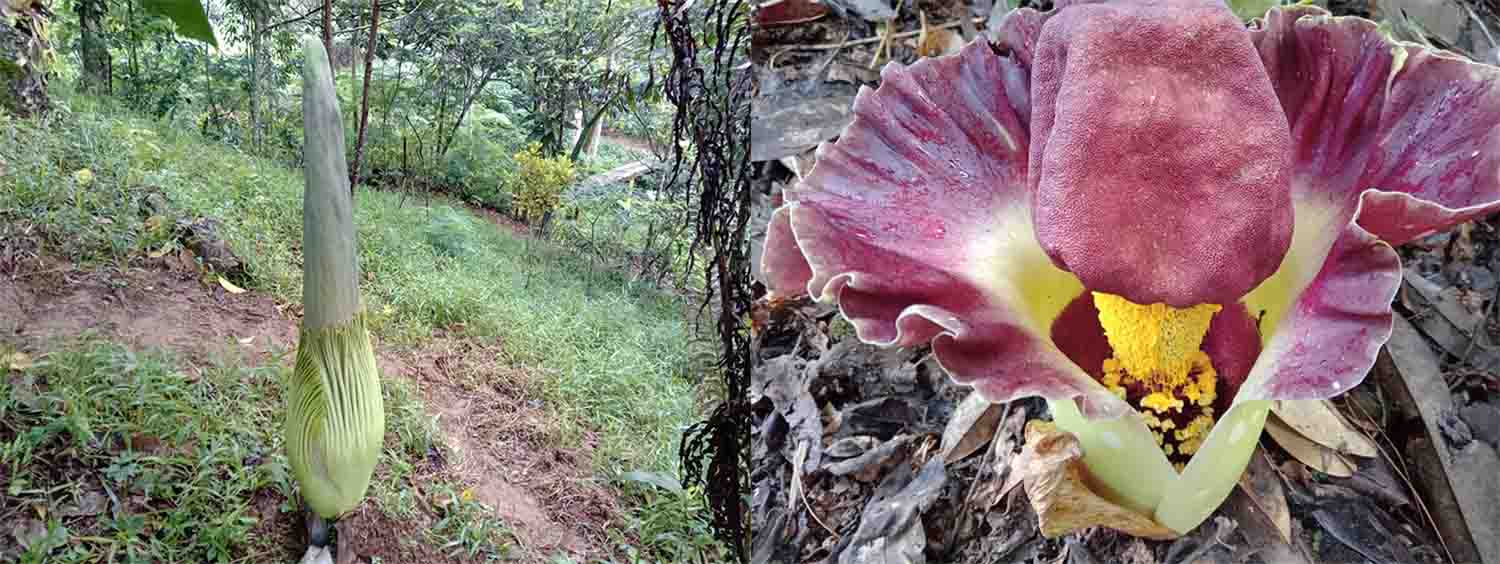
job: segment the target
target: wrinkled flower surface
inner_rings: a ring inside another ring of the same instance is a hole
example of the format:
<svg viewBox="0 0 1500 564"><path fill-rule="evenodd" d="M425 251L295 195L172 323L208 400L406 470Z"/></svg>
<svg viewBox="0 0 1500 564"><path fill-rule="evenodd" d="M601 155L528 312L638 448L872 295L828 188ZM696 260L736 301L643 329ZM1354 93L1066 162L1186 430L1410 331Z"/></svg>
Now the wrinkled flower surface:
<svg viewBox="0 0 1500 564"><path fill-rule="evenodd" d="M1365 376L1389 333L1401 266L1393 246L1500 210L1500 70L1430 49L1391 41L1370 22L1304 6L1275 8L1247 29L1224 4L1209 0L1058 2L1053 11L1013 10L993 43L979 39L955 55L884 69L879 90L864 89L855 101L855 119L837 142L820 147L817 165L772 217L762 264L772 291L835 301L866 342L905 347L930 342L944 369L994 402L1038 394L1050 400L1057 425L1080 436L1090 472L1105 495L1182 533L1196 527L1226 498L1253 451L1272 400L1318 400L1349 390Z"/></svg>

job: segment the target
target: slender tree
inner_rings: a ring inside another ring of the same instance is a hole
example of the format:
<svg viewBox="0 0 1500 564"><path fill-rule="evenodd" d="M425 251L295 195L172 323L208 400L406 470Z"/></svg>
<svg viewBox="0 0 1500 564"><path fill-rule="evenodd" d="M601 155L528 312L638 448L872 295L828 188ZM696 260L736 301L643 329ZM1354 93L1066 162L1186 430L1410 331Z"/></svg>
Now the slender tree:
<svg viewBox="0 0 1500 564"><path fill-rule="evenodd" d="M332 0L324 0L322 10L322 40L325 50L331 61L333 56L332 33Z"/></svg>
<svg viewBox="0 0 1500 564"><path fill-rule="evenodd" d="M362 160L366 137L369 109L369 94L372 75L372 64L377 43L380 12L379 0L371 0L371 18L368 35L367 45L364 58L364 73L356 143L353 162L350 173L350 190L354 190L359 181Z"/></svg>
<svg viewBox="0 0 1500 564"><path fill-rule="evenodd" d="M79 53L83 68L80 77L82 91L104 94L111 93L111 62L107 43L103 36L102 21L107 9L107 0L78 0L75 7L79 20L80 30Z"/></svg>

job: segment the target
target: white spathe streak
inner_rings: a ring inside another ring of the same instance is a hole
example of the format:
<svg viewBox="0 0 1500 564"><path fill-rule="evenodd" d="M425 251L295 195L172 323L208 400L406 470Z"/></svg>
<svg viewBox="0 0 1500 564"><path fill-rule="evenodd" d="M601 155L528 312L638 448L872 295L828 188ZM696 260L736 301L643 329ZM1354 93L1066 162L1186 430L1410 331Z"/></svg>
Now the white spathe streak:
<svg viewBox="0 0 1500 564"><path fill-rule="evenodd" d="M1083 399L1088 405L1088 417L1114 419L1130 414L1133 409L1100 384L1056 347L1051 338L1051 325L1071 301L1084 292L1083 284L1073 274L1055 266L1039 243L1032 224L1029 202L1023 200L1000 208L986 231L965 235L970 245L963 254L966 258L961 276L983 292L989 302L1007 307L1006 320L1042 346L1048 363L1065 373L1080 393L1069 397L1049 397L1048 400Z"/></svg>
<svg viewBox="0 0 1500 564"><path fill-rule="evenodd" d="M1050 339L1050 325L1072 299L1083 293L1083 285L1072 274L1055 267L1040 246L1031 227L1029 209L1023 202L1001 209L995 222L981 234L952 234L969 243L958 271L951 273L978 288L994 309L978 312L988 323L998 322L1021 329L1040 351L1037 360L1063 373L1076 393L1047 399L1083 399L1092 417L1119 418L1133 410L1065 356ZM884 340L875 337L880 321L852 319L840 302L840 314L851 321L857 337L864 343L887 347L907 342L912 317L920 318L941 328L935 338L966 339L973 327L956 313L932 304L912 304L899 313L895 320L895 334ZM837 303L844 287L861 288L863 280L879 273L839 270L826 259L814 253L804 255L812 274L805 289L816 301ZM791 200L788 210L792 235L799 249L807 249L805 226L817 212ZM959 377L937 354L938 365L957 382L971 386L975 378ZM1007 401L1014 398L989 398L993 401Z"/></svg>
<svg viewBox="0 0 1500 564"><path fill-rule="evenodd" d="M987 293L993 302L1023 305L1027 308L1015 313L1022 316L1023 326L1035 335L1049 341L1050 325L1069 303L1084 291L1082 283L1073 274L1055 266L1039 243L1033 228L1029 202L1019 202L999 210L997 219L987 231L970 235L970 247L963 255L971 258L965 265L965 277Z"/></svg>
<svg viewBox="0 0 1500 564"><path fill-rule="evenodd" d="M1345 211L1339 202L1309 197L1309 190L1296 189L1294 193L1295 223L1292 245L1280 269L1244 298L1251 316L1264 309L1270 332L1262 335L1262 350L1233 402L1269 399L1270 384L1285 357L1299 345L1308 346L1305 331L1295 325L1295 316L1290 315L1298 300L1324 266L1335 243L1352 222L1357 221L1367 197L1385 196L1392 193L1371 189L1365 190L1357 198L1352 210ZM1395 298L1393 289L1390 295L1371 297L1388 303ZM1338 388L1334 388L1328 395L1336 395ZM1379 337L1382 344L1388 336Z"/></svg>
<svg viewBox="0 0 1500 564"><path fill-rule="evenodd" d="M1317 200L1307 196L1308 190L1294 189L1294 227L1292 242L1279 268L1242 299L1252 317L1263 315L1262 336L1262 350L1233 401L1234 405L1243 400L1263 398L1270 378L1275 372L1277 360L1297 344L1296 328L1291 326L1292 318L1290 314L1298 298L1316 277L1346 223L1358 214L1357 208L1350 218L1340 218L1339 204Z"/></svg>

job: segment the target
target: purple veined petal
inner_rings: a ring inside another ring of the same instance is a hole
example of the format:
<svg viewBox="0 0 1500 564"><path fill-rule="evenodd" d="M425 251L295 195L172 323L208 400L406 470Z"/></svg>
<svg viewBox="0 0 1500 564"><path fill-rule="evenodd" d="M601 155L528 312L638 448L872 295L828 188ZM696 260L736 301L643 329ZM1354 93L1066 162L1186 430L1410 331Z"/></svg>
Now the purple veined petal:
<svg viewBox="0 0 1500 564"><path fill-rule="evenodd" d="M1024 83L1027 72L1014 58L999 55L981 38L955 55L924 60L907 68L888 64L878 90L863 89L855 100L854 120L837 142L820 146L818 162L802 183L786 191L787 204L778 211L768 234L763 263L781 288L802 287L817 300L836 300L862 341L883 345L909 346L932 341L937 360L959 383L972 385L992 402L1033 395L1055 398L1079 398L1089 416L1119 416L1130 409L1065 357L1047 336L1051 321L1084 289L1075 276L1054 266L1036 241L1026 187L1027 114Z"/></svg>
<svg viewBox="0 0 1500 564"><path fill-rule="evenodd" d="M807 284L812 277L811 269L802 253L797 249L790 221L790 207L784 206L774 212L769 223L765 243L766 249L777 249L781 252L765 252L762 259L762 270L770 290L775 293L785 295L800 295L808 292Z"/></svg>
<svg viewBox="0 0 1500 564"><path fill-rule="evenodd" d="M1031 8L1017 8L1006 13L994 35L993 41L997 48L1007 51L1018 62L1021 67L1030 69L1038 36L1046 19L1052 12L1044 13Z"/></svg>
<svg viewBox="0 0 1500 564"><path fill-rule="evenodd" d="M1400 258L1392 247L1350 220L1360 211L1320 210L1316 204L1299 204L1298 236L1281 270L1244 300L1253 315L1263 311L1264 328L1262 352L1235 401L1258 399L1321 399L1344 393L1360 382L1372 367L1380 347L1389 338L1392 321L1391 304L1401 280Z"/></svg>
<svg viewBox="0 0 1500 564"><path fill-rule="evenodd" d="M1375 236L1394 246L1500 210L1500 68L1468 61L1457 56L1413 44L1392 42L1379 32L1374 22L1354 17L1334 17L1313 5L1272 9L1252 35L1292 128L1294 151L1294 187L1301 192L1297 197L1353 208L1364 194L1357 222Z"/></svg>
<svg viewBox="0 0 1500 564"><path fill-rule="evenodd" d="M1390 246L1497 210L1500 198L1500 69L1467 62L1423 48L1389 41L1366 19L1332 17L1317 7L1273 8L1253 36L1292 126L1294 160L1292 185L1296 220L1292 247L1279 269L1243 300L1255 316L1263 313L1263 352L1236 401L1259 399L1321 399L1345 392L1363 380L1391 329L1391 301L1400 283L1400 259Z"/></svg>
<svg viewBox="0 0 1500 564"><path fill-rule="evenodd" d="M1171 486L1178 496L1164 495L1154 514L1159 522L1180 531L1195 527L1226 499L1253 451L1273 399L1299 400L1324 398L1348 391L1364 377L1391 331L1392 313L1390 304L1400 283L1400 261L1393 248L1352 221L1359 210L1344 210L1331 206L1299 201L1295 239L1281 268L1243 300L1250 312L1264 311L1265 345L1235 397L1231 408L1218 420L1201 447Z"/></svg>

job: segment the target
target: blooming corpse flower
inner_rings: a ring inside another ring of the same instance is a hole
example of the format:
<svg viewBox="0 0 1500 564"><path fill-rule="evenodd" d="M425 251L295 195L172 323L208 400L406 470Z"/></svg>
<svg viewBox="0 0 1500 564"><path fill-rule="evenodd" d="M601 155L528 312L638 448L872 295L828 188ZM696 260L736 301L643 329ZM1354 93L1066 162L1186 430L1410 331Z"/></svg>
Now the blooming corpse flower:
<svg viewBox="0 0 1500 564"><path fill-rule="evenodd" d="M773 292L836 301L862 340L893 347L931 342L943 369L993 402L1038 394L1049 400L1057 426L1078 436L1097 492L1182 534L1195 528L1226 498L1248 462L1273 400L1320 400L1346 391L1362 380L1389 334L1401 266L1393 246L1500 210L1500 69L1383 36L1374 23L1305 6L1275 8L1248 28L1217 0L1117 0L1102 2L1058 2L1050 13L1019 9L1006 18L993 44L978 39L955 55L884 68L879 90L862 89L854 104L855 119L837 142L820 146L817 164L772 216L762 263Z"/></svg>

